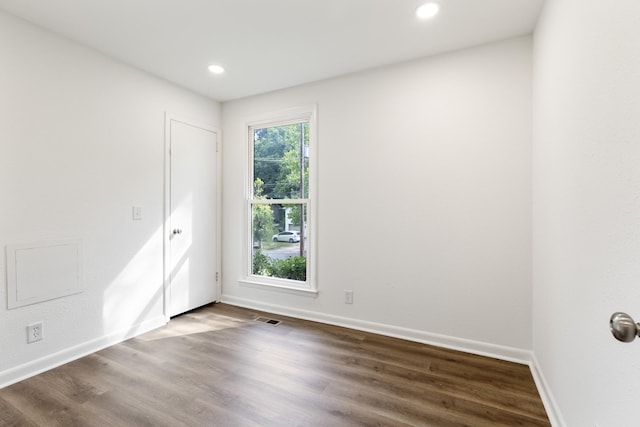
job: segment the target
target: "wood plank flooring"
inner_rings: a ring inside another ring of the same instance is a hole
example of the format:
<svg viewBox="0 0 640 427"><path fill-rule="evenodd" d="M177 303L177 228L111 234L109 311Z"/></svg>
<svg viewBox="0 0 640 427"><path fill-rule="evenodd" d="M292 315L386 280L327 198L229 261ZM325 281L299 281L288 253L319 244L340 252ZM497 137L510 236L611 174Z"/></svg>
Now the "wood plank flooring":
<svg viewBox="0 0 640 427"><path fill-rule="evenodd" d="M367 333L259 312L223 304L204 307L175 318L166 326L0 390L0 426L317 426L550 426L528 367L521 365ZM282 320L280 325L274 326L254 321L259 316Z"/></svg>

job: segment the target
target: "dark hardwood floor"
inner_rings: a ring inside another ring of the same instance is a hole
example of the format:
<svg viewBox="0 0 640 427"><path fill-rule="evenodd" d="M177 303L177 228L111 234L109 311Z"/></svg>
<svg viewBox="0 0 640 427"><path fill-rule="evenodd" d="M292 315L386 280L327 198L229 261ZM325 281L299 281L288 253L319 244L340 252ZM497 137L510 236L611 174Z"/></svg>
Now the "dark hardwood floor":
<svg viewBox="0 0 640 427"><path fill-rule="evenodd" d="M528 367L516 364L353 330L253 311L223 304L204 307L175 318L166 326L0 390L0 426L372 426L550 426ZM282 320L281 325L273 326L253 320L259 316Z"/></svg>

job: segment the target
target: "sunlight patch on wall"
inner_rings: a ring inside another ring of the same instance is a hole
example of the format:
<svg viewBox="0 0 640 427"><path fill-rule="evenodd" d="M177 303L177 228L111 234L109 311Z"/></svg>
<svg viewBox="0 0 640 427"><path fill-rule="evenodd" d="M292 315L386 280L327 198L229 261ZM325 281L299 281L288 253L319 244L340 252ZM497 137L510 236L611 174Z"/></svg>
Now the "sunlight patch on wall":
<svg viewBox="0 0 640 427"><path fill-rule="evenodd" d="M135 326L148 317L149 312L162 305L163 297L163 290L162 275L153 273L162 271L162 227L159 227L127 264L104 292L103 317L103 325L111 331L121 331Z"/></svg>

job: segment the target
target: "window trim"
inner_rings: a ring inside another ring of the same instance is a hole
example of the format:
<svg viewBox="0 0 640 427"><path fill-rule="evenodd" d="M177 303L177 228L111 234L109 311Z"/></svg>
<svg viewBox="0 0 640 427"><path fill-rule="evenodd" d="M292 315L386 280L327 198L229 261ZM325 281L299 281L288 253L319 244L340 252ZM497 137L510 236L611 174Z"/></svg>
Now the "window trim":
<svg viewBox="0 0 640 427"><path fill-rule="evenodd" d="M265 286L272 290L282 291L302 295L314 295L318 294L316 277L317 267L317 235L316 231L317 217L317 166L318 150L317 125L317 105L309 105L282 110L272 113L266 113L248 120L245 125L248 152L247 161L245 193L245 240L244 273L240 283L260 287ZM260 128L290 125L301 122L308 122L309 130L309 173L308 198L300 199L287 199L287 203L296 204L305 203L308 209L306 227L307 243L307 280L303 282L294 280L261 276L252 274L253 241L252 224L252 204L271 204L270 202L253 199L254 157L254 145L252 128Z"/></svg>

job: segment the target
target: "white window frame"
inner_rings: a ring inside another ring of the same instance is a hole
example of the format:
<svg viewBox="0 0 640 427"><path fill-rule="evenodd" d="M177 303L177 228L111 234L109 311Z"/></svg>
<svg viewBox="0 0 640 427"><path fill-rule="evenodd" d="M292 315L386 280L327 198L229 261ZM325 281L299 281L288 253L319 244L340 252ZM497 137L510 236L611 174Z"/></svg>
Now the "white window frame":
<svg viewBox="0 0 640 427"><path fill-rule="evenodd" d="M246 285L261 287L265 286L273 290L280 290L285 292L310 296L314 296L318 294L316 277L317 243L316 225L317 221L317 169L318 147L316 114L316 105L299 107L262 115L246 122L246 128L248 155L247 184L245 190L246 215L245 226L245 278L239 282ZM253 199L254 161L254 152L253 129L260 128L282 126L301 122L307 122L309 127L309 174L308 199L287 199L287 204L295 204L306 203L307 209L306 235L307 239L307 273L306 282L256 275L252 271L253 244L252 221L252 205L258 203L270 204L270 202Z"/></svg>

